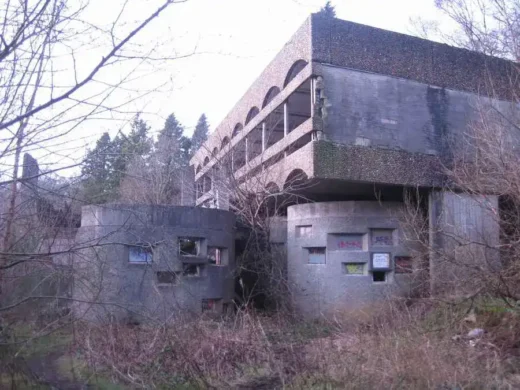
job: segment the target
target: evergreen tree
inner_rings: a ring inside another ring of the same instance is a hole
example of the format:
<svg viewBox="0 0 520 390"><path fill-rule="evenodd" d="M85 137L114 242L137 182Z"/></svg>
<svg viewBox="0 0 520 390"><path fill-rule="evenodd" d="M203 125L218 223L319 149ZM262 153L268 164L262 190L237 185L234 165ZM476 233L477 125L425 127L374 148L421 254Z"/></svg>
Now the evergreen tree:
<svg viewBox="0 0 520 390"><path fill-rule="evenodd" d="M202 114L198 121L191 139L191 154L194 154L203 144L207 140L208 136L209 128L205 114Z"/></svg>
<svg viewBox="0 0 520 390"><path fill-rule="evenodd" d="M120 132L112 141L108 133L104 133L97 142L95 148L89 151L82 167L82 173L84 177L83 185L84 197L87 203L104 203L117 200L121 183L131 162L136 158L147 158L151 150L151 141L148 135L149 128L144 120L137 115L134 119L131 125L131 129L128 136Z"/></svg>
<svg viewBox="0 0 520 390"><path fill-rule="evenodd" d="M83 164L82 173L85 179L83 183L84 197L87 203L105 203L113 199L114 195L113 191L115 186L111 174L114 161L114 145L110 138L109 134L105 132L98 140L94 148L88 151L87 156Z"/></svg>
<svg viewBox="0 0 520 390"><path fill-rule="evenodd" d="M190 139L183 135L184 131L184 128L176 118L174 114L170 114L166 120L163 128L159 134L156 146L156 150L165 157L169 155L168 159L172 159L178 166L186 166L189 164L191 144Z"/></svg>
<svg viewBox="0 0 520 390"><path fill-rule="evenodd" d="M331 1L327 1L325 5L325 6L322 7L318 13L318 15L331 18L335 18L336 17L335 6L331 5Z"/></svg>
<svg viewBox="0 0 520 390"><path fill-rule="evenodd" d="M112 180L118 188L125 173L127 168L132 160L139 157L144 157L148 156L151 150L151 141L148 135L149 127L143 119L142 120L138 113L133 120L129 134L125 135L120 132L113 142L113 149L115 157L112 173Z"/></svg>

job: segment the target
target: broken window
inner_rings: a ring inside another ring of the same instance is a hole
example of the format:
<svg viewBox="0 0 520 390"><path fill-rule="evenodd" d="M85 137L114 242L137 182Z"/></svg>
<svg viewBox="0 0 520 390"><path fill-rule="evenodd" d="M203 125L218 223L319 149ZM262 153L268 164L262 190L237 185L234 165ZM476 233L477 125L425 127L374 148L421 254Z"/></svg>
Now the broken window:
<svg viewBox="0 0 520 390"><path fill-rule="evenodd" d="M199 265L191 264L183 264L183 276L188 277L196 277L200 276L200 267Z"/></svg>
<svg viewBox="0 0 520 390"><path fill-rule="evenodd" d="M226 252L225 254L226 249L225 248L215 247L208 247L208 257L210 264L219 265L226 265L226 260L224 259Z"/></svg>
<svg viewBox="0 0 520 390"><path fill-rule="evenodd" d="M164 271L160 271L156 273L157 279L158 284L175 284L177 279L177 274L176 272Z"/></svg>
<svg viewBox="0 0 520 390"><path fill-rule="evenodd" d="M357 251L364 250L364 234L350 234L342 233L340 234L328 234L328 240L327 244L329 250L340 251Z"/></svg>
<svg viewBox="0 0 520 390"><path fill-rule="evenodd" d="M297 238L306 237L310 237L312 233L312 225L299 225L301 226L296 226L296 236Z"/></svg>
<svg viewBox="0 0 520 390"><path fill-rule="evenodd" d="M202 312L218 312L218 309L221 303L222 299L202 299Z"/></svg>
<svg viewBox="0 0 520 390"><path fill-rule="evenodd" d="M306 248L306 249L308 253L308 263L311 264L325 264L326 262L326 248L322 247L314 247L310 248Z"/></svg>
<svg viewBox="0 0 520 390"><path fill-rule="evenodd" d="M144 264L151 263L153 256L151 247L147 245L137 245L129 247L129 263Z"/></svg>
<svg viewBox="0 0 520 390"><path fill-rule="evenodd" d="M349 275L364 275L365 265L365 263L344 263L345 273Z"/></svg>
<svg viewBox="0 0 520 390"><path fill-rule="evenodd" d="M199 255L200 251L200 244L201 240L199 238L187 237L180 237L178 241L179 243L179 252L181 256L195 256Z"/></svg>
<svg viewBox="0 0 520 390"><path fill-rule="evenodd" d="M412 258L408 256L396 256L395 259L395 272L398 274L408 274L413 272L413 267Z"/></svg>
<svg viewBox="0 0 520 390"><path fill-rule="evenodd" d="M393 236L394 230L392 229L372 229L371 232L371 244L374 246L392 246L394 245L394 241Z"/></svg>
<svg viewBox="0 0 520 390"><path fill-rule="evenodd" d="M382 271L374 271L372 272L373 282L385 282L386 280L386 272Z"/></svg>

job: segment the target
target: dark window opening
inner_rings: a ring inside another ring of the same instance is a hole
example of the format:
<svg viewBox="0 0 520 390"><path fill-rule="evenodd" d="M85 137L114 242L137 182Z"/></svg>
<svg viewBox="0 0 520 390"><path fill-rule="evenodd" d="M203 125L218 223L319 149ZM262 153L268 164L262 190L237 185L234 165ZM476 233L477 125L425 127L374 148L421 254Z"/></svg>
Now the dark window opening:
<svg viewBox="0 0 520 390"><path fill-rule="evenodd" d="M311 84L309 79L302 84L295 92L290 95L287 101L288 109L288 117L289 123L287 125L288 132L291 132L311 117Z"/></svg>
<svg viewBox="0 0 520 390"><path fill-rule="evenodd" d="M165 271L160 271L156 273L157 277L157 282L160 284L175 284L177 279L177 273L173 272Z"/></svg>
<svg viewBox="0 0 520 390"><path fill-rule="evenodd" d="M190 277L196 277L200 276L200 267L199 265L189 264L183 264L183 276Z"/></svg>
<svg viewBox="0 0 520 390"><path fill-rule="evenodd" d="M185 256L197 256L200 252L200 239L196 238L182 237L183 238L179 238L179 247L180 255Z"/></svg>
<svg viewBox="0 0 520 390"><path fill-rule="evenodd" d="M221 303L222 299L202 299L202 308L201 306L202 312L217 312L218 310L219 304Z"/></svg>
<svg viewBox="0 0 520 390"><path fill-rule="evenodd" d="M265 121L266 131L266 148L268 148L276 143L284 137L284 112L283 105L276 108L273 112L268 115Z"/></svg>
<svg viewBox="0 0 520 390"><path fill-rule="evenodd" d="M385 282L386 280L386 272L382 271L373 271L372 274L373 278L373 282Z"/></svg>

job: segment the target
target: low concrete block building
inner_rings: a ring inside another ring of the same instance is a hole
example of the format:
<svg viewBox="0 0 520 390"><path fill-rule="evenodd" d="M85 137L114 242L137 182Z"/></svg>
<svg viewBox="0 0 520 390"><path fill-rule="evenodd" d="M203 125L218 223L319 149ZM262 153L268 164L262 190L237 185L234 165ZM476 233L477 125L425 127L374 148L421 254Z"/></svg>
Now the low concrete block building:
<svg viewBox="0 0 520 390"><path fill-rule="evenodd" d="M441 250L470 256L482 265L490 265L475 248L481 246L497 247L499 229L496 214L483 206L481 196L447 191L448 182L444 169L457 159L472 154L466 138L471 125L484 112L510 113L519 111L510 98L519 89L512 62L443 44L328 17L312 15L271 62L191 160L195 173L197 206L233 209L233 185L253 194L263 191L284 196L288 193L299 196L295 203L310 202L314 205L294 205L281 212L287 214L288 277L296 285L293 295L295 303L301 310L317 314L341 301L348 307L352 301L367 302L378 299L383 293L408 291L400 286L407 277L398 273L397 266L407 267L409 254L402 243L399 219L388 216L404 205L404 191L412 189L421 197L420 212L429 227L430 254L427 268L432 292L465 287L452 278L454 271L437 255ZM378 250L373 243L378 237L393 244ZM459 239L457 245L442 235L456 230ZM496 195L484 193L486 204L498 204ZM337 242L345 242L345 247L332 249ZM375 269L377 264L385 264L388 269Z"/></svg>
<svg viewBox="0 0 520 390"><path fill-rule="evenodd" d="M288 207L287 229L288 233L287 245L288 249L288 273L293 303L299 312L307 315L328 314L344 310L359 308L385 297L396 294L405 295L409 293L412 286L413 264L407 244L402 222L404 211L401 203L395 202L380 203L371 201L347 201L343 202L325 202L301 204Z"/></svg>
<svg viewBox="0 0 520 390"><path fill-rule="evenodd" d="M112 204L100 206L85 206L82 210L82 220L74 244L74 281L73 294L75 314L80 318L104 321L111 317L123 321L142 321L148 318L167 320L181 314L208 312L216 314L223 313L230 304L234 295L235 264L234 259L235 218L232 212L193 207L151 206L120 204Z"/></svg>

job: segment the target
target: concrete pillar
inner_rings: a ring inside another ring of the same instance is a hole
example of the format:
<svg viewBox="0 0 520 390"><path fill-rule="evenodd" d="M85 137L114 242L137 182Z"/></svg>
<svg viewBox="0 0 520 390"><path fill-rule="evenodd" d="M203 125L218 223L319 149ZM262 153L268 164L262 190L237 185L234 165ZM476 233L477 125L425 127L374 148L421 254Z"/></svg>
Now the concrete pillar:
<svg viewBox="0 0 520 390"><path fill-rule="evenodd" d="M248 141L248 137L245 137L245 164L246 166L249 162L249 145L248 147L249 142Z"/></svg>
<svg viewBox="0 0 520 390"><path fill-rule="evenodd" d="M311 118L314 117L314 112L315 94L315 79L313 76L310 81L310 90L311 88L310 100Z"/></svg>
<svg viewBox="0 0 520 390"><path fill-rule="evenodd" d="M262 153L265 152L265 151L267 147L267 136L266 131L267 133L266 124L264 121L262 124Z"/></svg>
<svg viewBox="0 0 520 390"><path fill-rule="evenodd" d="M434 295L459 294L472 293L482 287L481 283L485 276L496 272L500 266L500 261L498 249L499 245L498 196L492 195L475 195L461 194L448 191L432 191L429 195L429 243L430 248L429 259L430 290Z"/></svg>
<svg viewBox="0 0 520 390"><path fill-rule="evenodd" d="M289 110L287 101L285 102L284 103L284 137L286 137L289 131Z"/></svg>

